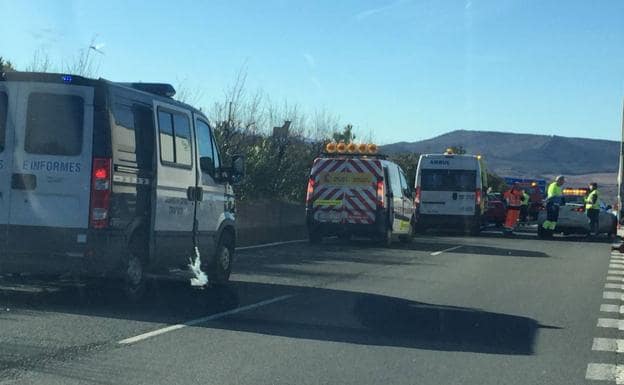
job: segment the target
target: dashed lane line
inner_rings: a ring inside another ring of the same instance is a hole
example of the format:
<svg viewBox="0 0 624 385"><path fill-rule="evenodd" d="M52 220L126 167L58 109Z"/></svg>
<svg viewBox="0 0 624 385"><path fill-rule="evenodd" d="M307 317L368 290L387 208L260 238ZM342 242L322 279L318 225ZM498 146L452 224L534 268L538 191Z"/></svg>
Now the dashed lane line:
<svg viewBox="0 0 624 385"><path fill-rule="evenodd" d="M606 351L611 352L624 353L624 339L606 338L594 338L592 346L592 350L599 351Z"/></svg>
<svg viewBox="0 0 624 385"><path fill-rule="evenodd" d="M599 307L601 312L614 313L620 313L624 314L624 306L617 305L611 304L603 304Z"/></svg>
<svg viewBox="0 0 624 385"><path fill-rule="evenodd" d="M609 318L599 318L597 323L597 327L622 329L622 326L624 326L624 320Z"/></svg>
<svg viewBox="0 0 624 385"><path fill-rule="evenodd" d="M429 255L434 256L436 256L442 254L442 253L451 251L456 250L464 246L462 245L458 245L460 246L457 246L442 250L434 252Z"/></svg>
<svg viewBox="0 0 624 385"><path fill-rule="evenodd" d="M624 384L624 367L619 365L611 364L604 364L590 363L587 368L586 375L586 379L590 380L609 381L614 381L618 384Z"/></svg>
<svg viewBox="0 0 624 385"><path fill-rule="evenodd" d="M616 291L606 291L604 292L603 293L603 299L618 300L624 300L624 292Z"/></svg>
<svg viewBox="0 0 624 385"><path fill-rule="evenodd" d="M152 331L118 341L118 344L127 345L142 341L151 338L187 327L196 325L239 313L257 308L271 304L291 298L295 296L295 294L291 294L289 295L284 295L249 305L237 308L227 311L196 319L188 321L182 324L177 324Z"/></svg>

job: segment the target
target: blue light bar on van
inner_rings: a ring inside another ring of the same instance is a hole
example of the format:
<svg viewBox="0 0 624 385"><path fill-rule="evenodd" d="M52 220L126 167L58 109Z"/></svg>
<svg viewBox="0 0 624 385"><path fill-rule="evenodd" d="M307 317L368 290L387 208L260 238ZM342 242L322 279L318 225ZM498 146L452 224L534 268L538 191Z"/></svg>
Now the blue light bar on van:
<svg viewBox="0 0 624 385"><path fill-rule="evenodd" d="M62 79L64 83L71 83L73 79L71 75L62 75Z"/></svg>

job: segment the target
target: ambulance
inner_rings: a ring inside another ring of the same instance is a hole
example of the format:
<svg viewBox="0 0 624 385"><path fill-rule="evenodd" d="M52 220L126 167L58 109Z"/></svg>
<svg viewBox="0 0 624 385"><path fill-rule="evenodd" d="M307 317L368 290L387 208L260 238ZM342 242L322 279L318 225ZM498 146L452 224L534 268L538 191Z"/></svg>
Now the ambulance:
<svg viewBox="0 0 624 385"><path fill-rule="evenodd" d="M326 151L318 158L314 160L308 184L306 200L306 219L310 242L319 244L324 236L336 236L345 239L355 236L372 237L388 247L396 237L404 242L409 241L413 234L412 224L414 216L413 192L412 183L408 182L404 172L399 166L377 153L377 146L373 144L361 144L329 143L326 147Z"/></svg>
<svg viewBox="0 0 624 385"><path fill-rule="evenodd" d="M430 227L463 229L473 234L478 234L482 227L487 206L487 171L480 155L457 155L448 150L443 154L425 154L420 157L417 169L415 185L416 220L415 231L423 231Z"/></svg>

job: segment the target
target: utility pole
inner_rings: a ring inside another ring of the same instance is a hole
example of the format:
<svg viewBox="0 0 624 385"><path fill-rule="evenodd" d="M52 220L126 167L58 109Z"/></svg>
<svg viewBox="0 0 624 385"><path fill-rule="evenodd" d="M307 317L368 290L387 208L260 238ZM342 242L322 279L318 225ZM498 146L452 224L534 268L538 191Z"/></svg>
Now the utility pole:
<svg viewBox="0 0 624 385"><path fill-rule="evenodd" d="M621 218L622 208L622 200L624 197L624 184L623 186L624 178L624 100L623 98L622 109L622 121L620 145L619 171L618 174L618 191L617 202L618 206L617 210L618 226L618 229Z"/></svg>

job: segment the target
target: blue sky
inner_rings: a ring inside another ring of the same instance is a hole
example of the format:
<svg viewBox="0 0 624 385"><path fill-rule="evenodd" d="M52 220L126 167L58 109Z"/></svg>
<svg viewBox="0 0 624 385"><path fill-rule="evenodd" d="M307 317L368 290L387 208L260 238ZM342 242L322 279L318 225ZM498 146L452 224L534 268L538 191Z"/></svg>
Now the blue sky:
<svg viewBox="0 0 624 385"><path fill-rule="evenodd" d="M247 66L249 89L262 89L274 100L296 103L309 112L323 108L340 116L342 122L351 122L362 135L370 131L379 143L422 140L456 129L485 130L614 139L620 139L624 85L624 1L514 1L510 0L352 1L167 1L25 1L1 0L0 53L22 67L27 66L36 50L44 50L57 63L87 46L95 34L105 53L101 58L100 76L119 81L185 81L204 90L201 105L208 106L221 97L241 66Z"/></svg>

